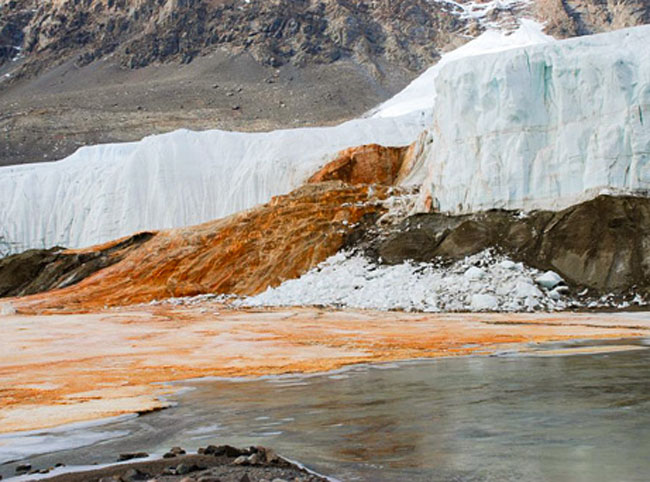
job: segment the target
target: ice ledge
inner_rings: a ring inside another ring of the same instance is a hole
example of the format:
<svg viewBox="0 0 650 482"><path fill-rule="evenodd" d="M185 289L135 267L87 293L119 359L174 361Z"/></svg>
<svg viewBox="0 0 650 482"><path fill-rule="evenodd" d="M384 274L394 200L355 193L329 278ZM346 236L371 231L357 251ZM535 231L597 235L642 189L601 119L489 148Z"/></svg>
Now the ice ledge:
<svg viewBox="0 0 650 482"><path fill-rule="evenodd" d="M520 209L561 209L604 193L648 195L650 188L650 72L650 25L610 33L508 51L449 63L439 74L435 83L437 97L432 130L432 143L424 163L426 175L420 207L432 205L446 212L463 213L495 208Z"/></svg>

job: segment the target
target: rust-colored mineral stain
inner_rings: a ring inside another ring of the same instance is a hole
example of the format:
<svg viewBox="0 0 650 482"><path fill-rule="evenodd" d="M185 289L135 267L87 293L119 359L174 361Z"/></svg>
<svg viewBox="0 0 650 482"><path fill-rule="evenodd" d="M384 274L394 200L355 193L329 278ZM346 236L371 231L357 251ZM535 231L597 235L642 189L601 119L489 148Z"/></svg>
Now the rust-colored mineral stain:
<svg viewBox="0 0 650 482"><path fill-rule="evenodd" d="M407 157L412 151L411 147L389 147L376 144L370 144L346 149L338 153L336 158L324 166L309 179L308 183L317 183L336 180L351 184L367 184L394 185L399 175Z"/></svg>
<svg viewBox="0 0 650 482"><path fill-rule="evenodd" d="M213 293L252 295L290 279L296 278L337 252L341 247L345 236L365 214L384 212L378 202L389 196L387 187L349 186L337 181L305 186L287 195L275 197L269 203L226 218L191 227L155 232L150 240L123 253L123 259L70 287L11 301L21 313L43 313L64 308L70 312L79 312L148 302L153 300ZM84 252L109 248L119 242L115 242L79 251Z"/></svg>
<svg viewBox="0 0 650 482"><path fill-rule="evenodd" d="M518 344L586 338L630 338L650 335L650 317L638 315L584 314L491 315L465 314L432 315L359 311L335 312L306 308L247 311L233 311L211 304L182 308L145 306L82 314L20 315L3 317L3 356L0 360L0 432L38 429L62 424L160 408L165 404L157 398L171 389L156 383L206 376L253 376L294 372L308 373L331 370L355 363L391 361L417 358L487 354Z"/></svg>

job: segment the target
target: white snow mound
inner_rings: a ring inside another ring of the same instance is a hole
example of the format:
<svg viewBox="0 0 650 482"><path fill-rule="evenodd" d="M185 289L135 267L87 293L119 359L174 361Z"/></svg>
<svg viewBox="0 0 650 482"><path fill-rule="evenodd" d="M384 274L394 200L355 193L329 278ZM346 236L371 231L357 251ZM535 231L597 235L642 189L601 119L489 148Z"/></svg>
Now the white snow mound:
<svg viewBox="0 0 650 482"><path fill-rule="evenodd" d="M16 310L12 304L8 302L4 303L0 303L0 316L9 316L14 315L16 314Z"/></svg>
<svg viewBox="0 0 650 482"><path fill-rule="evenodd" d="M506 311L560 310L569 307L570 300L565 297L552 298L546 290L542 291L535 284L535 280L541 273L520 263L516 263L504 257L486 251L457 262L449 267L442 267L427 263L405 263L392 266L377 265L362 256L341 252L330 258L298 279L287 281L256 296L243 299L236 304L247 307L310 306L324 306L342 308L436 312L471 311Z"/></svg>

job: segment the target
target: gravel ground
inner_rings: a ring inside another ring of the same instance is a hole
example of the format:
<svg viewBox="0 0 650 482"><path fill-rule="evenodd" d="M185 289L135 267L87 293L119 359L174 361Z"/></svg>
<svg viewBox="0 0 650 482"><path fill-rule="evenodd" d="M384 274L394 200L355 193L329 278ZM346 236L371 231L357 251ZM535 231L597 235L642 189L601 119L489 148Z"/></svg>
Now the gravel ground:
<svg viewBox="0 0 650 482"><path fill-rule="evenodd" d="M184 450L178 447L173 448L161 459L149 459L126 464L113 465L90 471L68 473L55 476L46 480L53 482L123 482L148 481L171 482L282 482L320 482L328 479L310 473L278 456L273 450L260 447L251 447L247 449L239 449L229 446L209 446L199 450L199 454L186 454ZM17 467L17 474L43 473L49 469ZM120 461L148 457L145 453L119 454Z"/></svg>

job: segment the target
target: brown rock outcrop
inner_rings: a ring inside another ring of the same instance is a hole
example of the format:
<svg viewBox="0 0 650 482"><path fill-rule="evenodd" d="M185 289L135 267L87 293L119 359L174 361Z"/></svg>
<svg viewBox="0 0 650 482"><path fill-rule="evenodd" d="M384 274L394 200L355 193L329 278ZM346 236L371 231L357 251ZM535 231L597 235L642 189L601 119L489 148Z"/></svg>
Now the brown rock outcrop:
<svg viewBox="0 0 650 482"><path fill-rule="evenodd" d="M387 264L397 264L409 259L417 262L440 261L454 261L493 247L516 260L540 269L556 271L575 287L587 287L597 293L624 292L631 290L643 294L650 294L650 198L601 196L558 212L538 211L522 217L519 212L494 210L470 215L450 216L440 213L420 214L409 217L399 225L382 232L375 227L363 235L355 232L349 239L368 256Z"/></svg>
<svg viewBox="0 0 650 482"><path fill-rule="evenodd" d="M11 46L21 47L32 62L36 56L50 64L73 56L81 66L115 52L125 66L140 67L159 61L177 59L186 64L199 55L221 48L233 54L248 52L258 61L275 67L289 62L299 65L312 62L331 63L341 58L355 56L367 61L388 59L413 70L422 69L438 57L438 48L445 45L468 21L448 12L449 7L430 3L426 0L403 0L388 2L344 2L336 0L278 0L271 2L244 2L232 0L61 0L44 2L36 0L0 0L0 33L12 27ZM508 8L497 11L501 15L513 15Z"/></svg>
<svg viewBox="0 0 650 482"><path fill-rule="evenodd" d="M567 38L579 35L585 35L598 33L645 24L650 21L650 3L646 0L622 0L614 1L592 0L538 0L534 5L534 10L538 18L546 24L545 31L557 38Z"/></svg>
<svg viewBox="0 0 650 482"><path fill-rule="evenodd" d="M285 280L298 277L339 250L346 235L364 215L383 211L379 201L386 198L388 189L377 187L371 190L368 186L354 187L335 182L305 186L287 195L274 198L268 204L226 218L196 226L158 232L152 239L132 251L121 261L92 275L75 286L45 294L13 301L18 310L31 311L56 307L80 310L145 302L172 297L190 296L207 293L220 293L250 295L258 293Z"/></svg>
<svg viewBox="0 0 650 482"><path fill-rule="evenodd" d="M0 259L0 297L15 296L24 296L73 285L97 271L120 261L130 252L152 237L152 233L144 232L135 235L96 247L91 250L82 250L74 251L61 248L54 248L46 250L30 250Z"/></svg>

